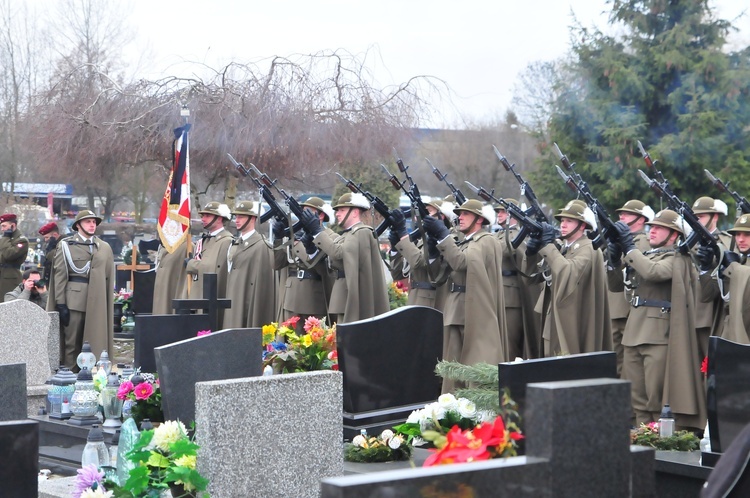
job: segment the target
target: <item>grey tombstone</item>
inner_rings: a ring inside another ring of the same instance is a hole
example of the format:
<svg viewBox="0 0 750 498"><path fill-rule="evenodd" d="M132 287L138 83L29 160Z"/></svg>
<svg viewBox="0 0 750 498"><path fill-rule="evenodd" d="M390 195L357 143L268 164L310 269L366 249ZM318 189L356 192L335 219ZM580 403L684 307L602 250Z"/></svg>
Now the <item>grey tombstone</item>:
<svg viewBox="0 0 750 498"><path fill-rule="evenodd" d="M0 482L3 489L0 493L3 497L12 498L21 498L36 497L38 492L39 446L39 430L37 422L28 420L16 420L12 421L0 422L0 453L3 462L0 466Z"/></svg>
<svg viewBox="0 0 750 498"><path fill-rule="evenodd" d="M18 364L0 365L0 380L3 384L0 388L0 421L21 420L27 418L27 398L26 375L26 366L23 362Z"/></svg>
<svg viewBox="0 0 750 498"><path fill-rule="evenodd" d="M162 407L166 420L179 419L188 427L195 418L195 383L200 382L258 376L262 374L262 334L259 328L250 329L228 329L159 347L154 349L162 396Z"/></svg>
<svg viewBox="0 0 750 498"><path fill-rule="evenodd" d="M714 454L723 452L750 421L750 366L750 345L740 344L717 337L710 337L709 342L707 388L707 399L708 419L711 442L711 449Z"/></svg>
<svg viewBox="0 0 750 498"><path fill-rule="evenodd" d="M435 366L442 357L442 313L432 308L420 306L405 306L373 318L337 325L337 348L339 367L344 375L344 422L345 438L351 438L365 428L371 434L404 421L413 410L424 408L425 403L434 401L441 393L441 379L435 375Z"/></svg>
<svg viewBox="0 0 750 498"><path fill-rule="evenodd" d="M134 333L134 366L141 367L141 371L152 373L156 371L154 348L196 337L198 331L211 329L208 315L197 314L195 315L136 315Z"/></svg>
<svg viewBox="0 0 750 498"><path fill-rule="evenodd" d="M213 498L234 497L318 497L320 492L319 483L321 478L343 474L342 424L342 377L340 372L330 371L310 372L196 383L196 440L199 445L198 471L210 481L208 490Z"/></svg>

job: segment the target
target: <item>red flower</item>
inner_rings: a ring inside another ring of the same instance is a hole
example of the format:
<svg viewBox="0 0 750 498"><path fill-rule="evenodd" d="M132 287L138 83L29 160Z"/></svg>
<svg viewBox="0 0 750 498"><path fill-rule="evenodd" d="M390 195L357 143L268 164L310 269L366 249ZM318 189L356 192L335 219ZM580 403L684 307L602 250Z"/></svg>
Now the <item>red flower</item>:
<svg viewBox="0 0 750 498"><path fill-rule="evenodd" d="M294 316L281 323L282 328L283 327L287 327L292 329L296 328L296 326L301 317L297 316Z"/></svg>
<svg viewBox="0 0 750 498"><path fill-rule="evenodd" d="M339 370L339 365L337 364L333 364L331 367L332 370L337 371Z"/></svg>
<svg viewBox="0 0 750 498"><path fill-rule="evenodd" d="M143 382L134 387L134 391L136 400L145 400L149 398L153 394L154 390L153 386L148 382Z"/></svg>
<svg viewBox="0 0 750 498"><path fill-rule="evenodd" d="M701 366L700 371L705 375L707 375L708 369L708 358L706 355L703 360Z"/></svg>
<svg viewBox="0 0 750 498"><path fill-rule="evenodd" d="M431 466L441 464L469 462L489 459L490 455L485 442L475 437L471 430L462 432L458 426L454 426L446 435L447 443L442 449L433 452L424 462L424 466Z"/></svg>

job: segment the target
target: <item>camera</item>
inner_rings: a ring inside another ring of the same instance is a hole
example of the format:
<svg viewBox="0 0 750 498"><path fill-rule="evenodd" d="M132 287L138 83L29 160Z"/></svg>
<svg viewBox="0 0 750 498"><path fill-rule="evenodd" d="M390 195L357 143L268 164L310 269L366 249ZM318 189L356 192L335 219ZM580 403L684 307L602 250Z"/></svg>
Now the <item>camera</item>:
<svg viewBox="0 0 750 498"><path fill-rule="evenodd" d="M39 288L40 289L46 287L46 281L43 279L37 280L39 281L34 282L35 287Z"/></svg>

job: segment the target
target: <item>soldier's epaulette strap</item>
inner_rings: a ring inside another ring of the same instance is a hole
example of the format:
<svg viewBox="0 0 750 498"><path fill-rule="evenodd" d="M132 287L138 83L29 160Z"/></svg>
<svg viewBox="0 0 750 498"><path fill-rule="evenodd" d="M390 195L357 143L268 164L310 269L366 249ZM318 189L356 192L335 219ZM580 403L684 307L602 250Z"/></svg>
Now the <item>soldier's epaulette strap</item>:
<svg viewBox="0 0 750 498"><path fill-rule="evenodd" d="M677 251L677 250L673 248L671 249L653 249L646 251L642 253L646 256L654 254L668 253Z"/></svg>

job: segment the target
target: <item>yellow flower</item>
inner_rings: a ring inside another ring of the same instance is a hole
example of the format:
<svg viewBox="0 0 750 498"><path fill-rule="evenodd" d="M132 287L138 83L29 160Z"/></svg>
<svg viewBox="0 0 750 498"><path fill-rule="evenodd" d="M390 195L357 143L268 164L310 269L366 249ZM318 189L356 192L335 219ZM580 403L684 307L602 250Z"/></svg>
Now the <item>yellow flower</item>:
<svg viewBox="0 0 750 498"><path fill-rule="evenodd" d="M263 346L275 340L277 327L276 329L276 323L272 323L268 325L263 325L262 330L262 336Z"/></svg>
<svg viewBox="0 0 750 498"><path fill-rule="evenodd" d="M185 455L185 456L178 458L173 461L176 466L186 467L192 469L196 468L196 455Z"/></svg>
<svg viewBox="0 0 750 498"><path fill-rule="evenodd" d="M312 344L312 337L308 334L302 337L302 344L306 347L310 347Z"/></svg>

